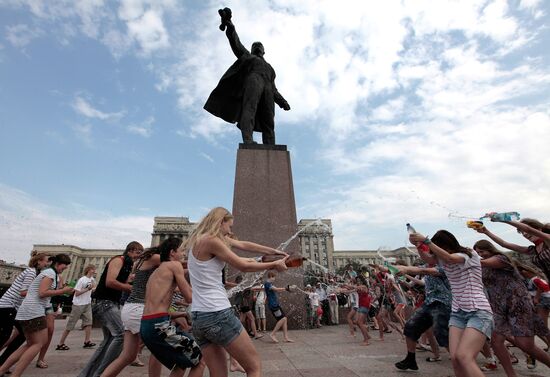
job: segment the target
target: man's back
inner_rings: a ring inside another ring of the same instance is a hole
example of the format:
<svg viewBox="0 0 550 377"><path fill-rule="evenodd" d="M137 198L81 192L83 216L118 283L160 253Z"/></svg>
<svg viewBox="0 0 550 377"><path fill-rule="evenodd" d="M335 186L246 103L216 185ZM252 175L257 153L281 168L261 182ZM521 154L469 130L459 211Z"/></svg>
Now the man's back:
<svg viewBox="0 0 550 377"><path fill-rule="evenodd" d="M161 311L166 311L170 306L175 286L174 274L170 264L178 263L171 261L161 263L159 267L152 273L147 283L146 296L146 300L144 314L155 313Z"/></svg>

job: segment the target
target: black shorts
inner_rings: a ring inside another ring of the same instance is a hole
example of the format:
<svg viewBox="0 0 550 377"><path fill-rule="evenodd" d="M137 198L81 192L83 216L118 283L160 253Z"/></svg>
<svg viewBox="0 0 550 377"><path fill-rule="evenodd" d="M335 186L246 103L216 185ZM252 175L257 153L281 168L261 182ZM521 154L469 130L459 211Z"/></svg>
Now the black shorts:
<svg viewBox="0 0 550 377"><path fill-rule="evenodd" d="M368 316L369 318L373 318L377 316L379 312L379 308L380 307L371 305L369 309Z"/></svg>
<svg viewBox="0 0 550 377"><path fill-rule="evenodd" d="M24 334L28 334L36 332L43 330L47 328L47 323L45 315L40 317L35 318L28 320L17 320L17 322L22 329L24 333Z"/></svg>
<svg viewBox="0 0 550 377"><path fill-rule="evenodd" d="M416 310L406 323L404 330L404 335L417 342L423 333L433 326L434 335L438 343L442 347L448 347L449 327L449 321L451 312L451 308L438 301L435 301L429 305L423 304L420 308Z"/></svg>
<svg viewBox="0 0 550 377"><path fill-rule="evenodd" d="M270 306L270 309L273 315L278 322L280 320L286 317L280 306L279 306L272 308Z"/></svg>
<svg viewBox="0 0 550 377"><path fill-rule="evenodd" d="M241 306L240 308L240 312L242 313L246 313L250 311L251 310L249 306Z"/></svg>

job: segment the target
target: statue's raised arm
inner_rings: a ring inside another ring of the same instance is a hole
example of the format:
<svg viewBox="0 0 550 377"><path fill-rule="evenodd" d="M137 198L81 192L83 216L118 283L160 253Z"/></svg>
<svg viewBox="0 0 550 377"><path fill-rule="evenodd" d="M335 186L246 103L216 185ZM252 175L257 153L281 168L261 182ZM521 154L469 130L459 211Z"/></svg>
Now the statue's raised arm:
<svg viewBox="0 0 550 377"><path fill-rule="evenodd" d="M250 53L241 43L237 33L234 25L231 19L232 13L230 8L219 9L218 12L221 18L220 30L225 31L227 37L233 52L237 58L241 58L244 55L250 55Z"/></svg>
<svg viewBox="0 0 550 377"><path fill-rule="evenodd" d="M264 59L265 50L263 44L257 41L252 44L250 51L242 45L231 19L232 13L228 7L218 11L221 18L220 30L225 31L232 50L237 59L224 74L204 105L204 109L214 115L230 123L236 123L242 134L244 144L254 144L253 131L262 132L262 144L275 145L274 121L275 109L275 103L285 110L290 110L289 104L278 91L275 85L275 72L271 65Z"/></svg>

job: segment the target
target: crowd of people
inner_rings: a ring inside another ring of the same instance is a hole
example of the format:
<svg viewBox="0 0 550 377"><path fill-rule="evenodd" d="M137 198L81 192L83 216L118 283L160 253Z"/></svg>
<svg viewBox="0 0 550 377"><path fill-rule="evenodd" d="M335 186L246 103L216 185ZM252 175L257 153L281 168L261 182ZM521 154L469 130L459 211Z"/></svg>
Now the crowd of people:
<svg viewBox="0 0 550 377"><path fill-rule="evenodd" d="M341 293L347 295L349 334L354 338L356 329L361 330L363 345L370 345L369 329L379 331L378 340L383 341L385 333L395 330L405 338L407 356L394 365L401 370L417 370L416 349L430 349L434 355L426 358L427 362L441 362L440 347L448 350L456 376L484 376L483 371L498 369L494 354L508 377L517 376L512 364L519 362L518 357L509 351L507 346L516 346L525 354L528 368L535 368L536 360L550 368L548 316L550 307L550 288L548 281L550 274L550 225L528 218L518 221L488 214L491 221L503 222L515 228L532 245L522 246L508 242L493 233L485 226L476 226L475 230L493 240L481 239L470 248L462 246L453 234L445 230L437 231L431 239L414 231L408 239L418 248L418 258L412 267L396 260L393 264L363 266L359 273L349 268L334 289L333 280L317 282L316 287L306 286L308 293L310 326L318 327L338 320L328 304L337 302ZM530 263L522 263L497 248L494 243L503 248L530 256ZM480 351L488 360L480 367L476 361ZM547 345L543 350L534 341L537 336ZM337 298L331 300L330 296L335 289Z"/></svg>
<svg viewBox="0 0 550 377"><path fill-rule="evenodd" d="M67 286L60 276L71 262L69 255L34 254L25 269L0 299L0 375L20 376L36 357L37 368L48 368L45 358L53 334L54 316L50 298L61 295L73 295L71 312L55 349L61 352L75 346L66 344L68 335L81 319L84 336L82 347L95 350L78 377L116 376L129 365L142 364L139 355L144 346L152 353L148 363L148 376L160 376L164 367L170 369L170 376L202 376L207 367L211 377L227 376L229 371L240 371L252 376L261 376L261 361L252 339L262 338L267 331L266 310L275 318L268 339L277 344L279 330L285 342L293 342L288 331L288 320L278 298L278 294L294 289L289 285L278 287L274 285L277 273L286 270L288 255L282 251L251 242L237 240L232 233L233 216L225 208L213 208L200 222L187 240L171 237L158 246L146 249L138 242L130 242L122 255L111 258L96 282L94 266L87 266L74 288ZM453 234L442 229L429 238L415 231L410 234L410 242L417 247L418 257L411 267L400 261L362 266L357 272L350 266L340 275L312 275L304 288L308 327L313 328L340 324L340 311L345 313L351 339L359 332L362 344L368 346L374 341L384 341L384 335L395 331L405 341L406 357L394 365L401 370L418 370L416 350L431 350L426 362L442 361L440 347L447 349L456 376L483 376L483 370L497 369L496 356L508 377L517 376L512 364L519 362L518 356L508 350L511 344L522 350L531 369L537 361L550 367L548 316L550 311L550 226L532 219L508 220L489 215L491 221L501 221L515 228L532 245L523 246L505 241L483 225L475 229L484 236L470 248L461 245ZM261 282L243 286L239 275L234 282L225 280L226 265L243 272L267 272ZM238 256L232 248L262 255L278 255L270 263ZM98 346L91 341L92 321L101 325L104 338ZM495 246L531 256L531 263L521 263ZM480 367L476 359L481 351L487 362ZM538 347L535 336L546 344L546 350ZM230 300L227 289L239 287Z"/></svg>

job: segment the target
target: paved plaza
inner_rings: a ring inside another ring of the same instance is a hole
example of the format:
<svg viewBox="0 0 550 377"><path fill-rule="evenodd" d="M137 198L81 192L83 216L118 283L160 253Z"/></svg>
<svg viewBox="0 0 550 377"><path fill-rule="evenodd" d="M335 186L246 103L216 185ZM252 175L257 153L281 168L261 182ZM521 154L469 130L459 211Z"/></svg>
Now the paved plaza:
<svg viewBox="0 0 550 377"><path fill-rule="evenodd" d="M271 343L269 336L253 341L262 358L263 376L268 377L311 377L404 376L408 374L435 377L453 376L452 369L448 354L443 353L443 362L428 363L423 360L431 353L418 351L417 357L420 370L416 372L404 372L396 370L393 364L403 358L405 345L397 334L390 334L384 342L374 341L368 346L362 346L359 338L355 339L348 336L347 326L342 325L310 330L299 330L289 332L295 343ZM49 365L49 369L38 369L32 363L24 375L33 377L68 376L75 377L94 351L82 348L83 336L82 331L72 331L66 343L71 349L67 351L56 351L55 346L65 325L65 320L57 320L55 332L46 360ZM519 376L550 376L550 369L538 364L536 369L528 371L520 351L513 347L513 351L521 361L515 366ZM147 367L127 367L120 376L147 376ZM100 329L93 329L93 342L100 343L102 337ZM500 366L499 371L487 372L487 376L505 376ZM244 374L235 372L229 376L244 376ZM143 360L147 359L148 353L145 349ZM163 376L168 376L168 370L164 369Z"/></svg>

